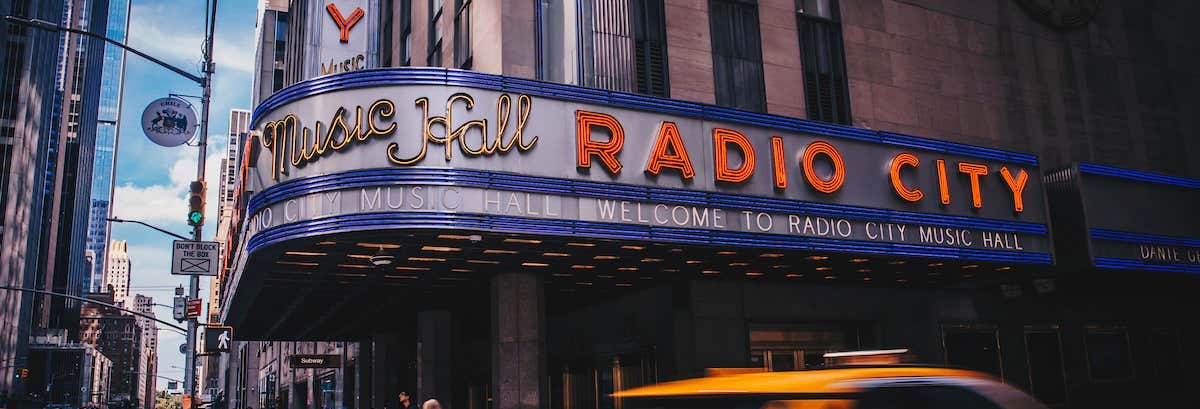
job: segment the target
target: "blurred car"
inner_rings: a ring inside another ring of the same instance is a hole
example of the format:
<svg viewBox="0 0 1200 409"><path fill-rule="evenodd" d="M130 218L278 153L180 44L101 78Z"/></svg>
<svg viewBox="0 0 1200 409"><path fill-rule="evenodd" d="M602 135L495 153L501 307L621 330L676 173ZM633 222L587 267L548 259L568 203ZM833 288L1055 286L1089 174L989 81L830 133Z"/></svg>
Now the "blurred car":
<svg viewBox="0 0 1200 409"><path fill-rule="evenodd" d="M889 409L1044 409L1046 406L1027 394L989 375L967 370L923 365L864 363L866 354L853 353L846 356L855 358L853 364L832 366L822 369L780 372L736 373L663 383L621 391L614 394L620 409Z"/></svg>

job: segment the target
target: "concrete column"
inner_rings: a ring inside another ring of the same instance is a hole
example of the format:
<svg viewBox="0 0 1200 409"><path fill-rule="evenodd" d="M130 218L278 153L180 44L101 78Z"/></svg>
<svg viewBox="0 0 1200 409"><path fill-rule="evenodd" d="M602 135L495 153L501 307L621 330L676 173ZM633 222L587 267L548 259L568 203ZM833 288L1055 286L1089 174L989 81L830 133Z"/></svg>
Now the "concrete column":
<svg viewBox="0 0 1200 409"><path fill-rule="evenodd" d="M451 312L444 310L431 310L417 313L418 336L417 341L417 389L415 397L419 405L428 399L437 399L445 408L454 407L452 401L452 362L451 347L453 342L451 327Z"/></svg>
<svg viewBox="0 0 1200 409"><path fill-rule="evenodd" d="M538 275L530 273L499 273L492 278L491 322L493 339L492 352L492 371L493 409L536 409L542 407L544 370L545 366L543 334L545 325L543 280Z"/></svg>

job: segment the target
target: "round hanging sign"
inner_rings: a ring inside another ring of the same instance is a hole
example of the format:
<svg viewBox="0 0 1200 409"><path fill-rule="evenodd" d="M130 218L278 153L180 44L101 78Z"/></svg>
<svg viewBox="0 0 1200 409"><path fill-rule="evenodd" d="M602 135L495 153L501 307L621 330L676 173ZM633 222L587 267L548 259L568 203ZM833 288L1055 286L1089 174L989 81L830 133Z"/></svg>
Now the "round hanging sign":
<svg viewBox="0 0 1200 409"><path fill-rule="evenodd" d="M179 98L169 97L155 100L148 105L143 112L141 119L141 125L144 132L150 140L159 145L167 147L179 146L187 142L194 135L197 124L197 115L191 104Z"/></svg>

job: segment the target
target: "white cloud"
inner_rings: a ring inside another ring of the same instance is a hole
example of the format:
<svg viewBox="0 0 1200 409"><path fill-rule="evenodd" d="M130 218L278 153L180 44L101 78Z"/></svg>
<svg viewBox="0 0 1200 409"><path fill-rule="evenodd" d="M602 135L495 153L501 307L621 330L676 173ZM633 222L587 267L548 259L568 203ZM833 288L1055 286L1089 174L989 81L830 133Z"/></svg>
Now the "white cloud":
<svg viewBox="0 0 1200 409"><path fill-rule="evenodd" d="M203 27L195 24L183 27L178 26L180 12L161 4L142 5L135 3L130 18L138 20L139 24L130 24L128 37L130 46L154 56L171 60L181 60L190 62L192 68L198 69L202 54L203 34ZM214 43L213 55L218 70L230 69L247 73L253 71L254 49L249 46L233 44L221 37L222 32L218 25L218 35ZM203 19L196 17L196 22Z"/></svg>
<svg viewBox="0 0 1200 409"><path fill-rule="evenodd" d="M183 148L178 151L178 155L169 168L169 183L142 186L126 183L115 188L113 200L113 217L140 221L148 223L175 223L186 220L187 198L190 182L195 180L196 164L195 151L190 148ZM221 160L225 155L224 143L219 135L211 135L208 153L205 165L205 177L207 184L205 215L208 235L215 231L219 192L219 181L221 169Z"/></svg>

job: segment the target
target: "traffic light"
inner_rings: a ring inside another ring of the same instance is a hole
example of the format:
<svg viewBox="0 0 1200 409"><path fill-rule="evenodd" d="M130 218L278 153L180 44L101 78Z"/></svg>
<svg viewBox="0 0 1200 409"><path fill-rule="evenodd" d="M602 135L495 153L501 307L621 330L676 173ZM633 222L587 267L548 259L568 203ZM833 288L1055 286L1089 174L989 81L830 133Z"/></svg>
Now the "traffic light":
<svg viewBox="0 0 1200 409"><path fill-rule="evenodd" d="M188 202L189 207L188 220L188 224L192 226L199 226L203 225L204 217L205 197L206 185L204 181L193 181L190 185L190 190Z"/></svg>
<svg viewBox="0 0 1200 409"><path fill-rule="evenodd" d="M19 368L17 371L16 375L18 379L25 380L29 378L29 370L26 368Z"/></svg>

